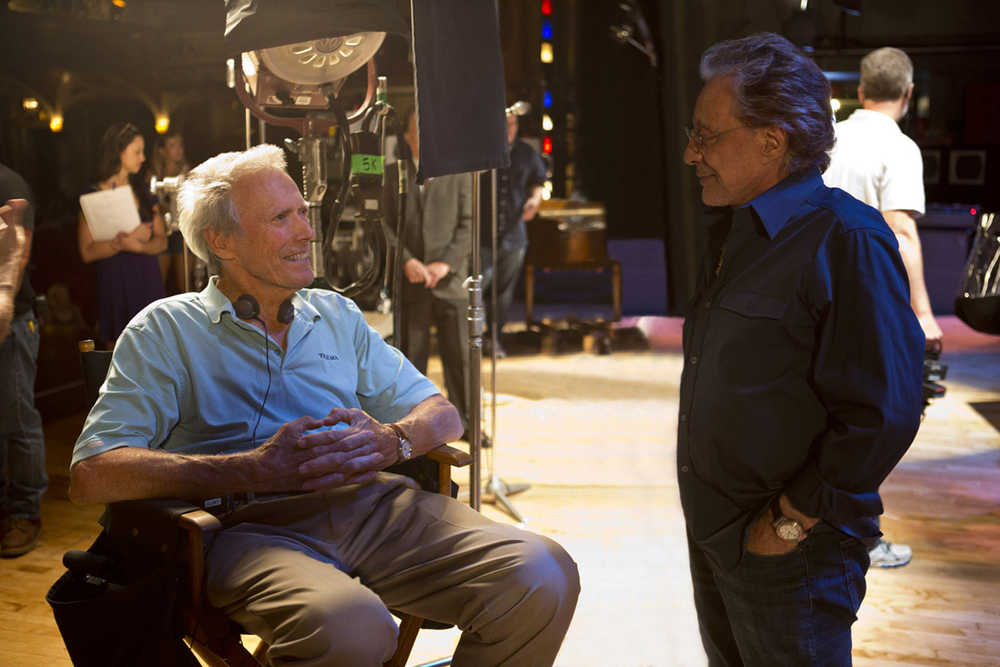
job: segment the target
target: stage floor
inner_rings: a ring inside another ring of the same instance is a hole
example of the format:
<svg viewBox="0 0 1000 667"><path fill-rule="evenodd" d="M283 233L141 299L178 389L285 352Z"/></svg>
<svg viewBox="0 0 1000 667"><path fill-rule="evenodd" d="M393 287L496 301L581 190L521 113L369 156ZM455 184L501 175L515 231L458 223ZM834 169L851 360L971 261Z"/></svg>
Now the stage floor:
<svg viewBox="0 0 1000 667"><path fill-rule="evenodd" d="M530 528L559 540L578 562L583 586L578 610L556 664L568 667L705 665L691 599L685 542L674 465L677 395L681 365L679 319L634 317L624 324L643 330L650 344L647 350L618 350L604 357L585 353L513 355L497 363L496 447L484 453L484 476L491 470L506 483L529 483L531 488L510 498ZM949 365L946 396L931 406L913 446L882 488L887 511L882 525L889 539L913 546L913 563L899 570L871 570L867 576L868 592L854 631L856 665L1000 665L1000 481L1000 338L977 335L951 316L940 319L946 333L943 361ZM44 533L39 548L23 558L0 561L0 666L70 665L43 597L46 589L61 573L60 556L67 548L86 548L93 535L99 508L76 508L60 498L65 483L59 477L78 425L72 419L46 425L53 487L44 505ZM410 664L414 665L450 654L458 635L455 630L421 632ZM484 503L483 512L496 520L514 522L493 504ZM429 375L440 382L440 368L434 360ZM485 362L484 381L489 388L489 362Z"/></svg>

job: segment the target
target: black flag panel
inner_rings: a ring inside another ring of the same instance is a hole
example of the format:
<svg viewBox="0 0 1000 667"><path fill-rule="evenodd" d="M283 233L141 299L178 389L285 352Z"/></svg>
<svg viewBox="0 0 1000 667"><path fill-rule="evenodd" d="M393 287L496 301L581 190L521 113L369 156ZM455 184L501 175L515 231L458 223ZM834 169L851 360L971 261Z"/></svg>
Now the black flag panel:
<svg viewBox="0 0 1000 667"><path fill-rule="evenodd" d="M413 35L420 149L420 176L426 177L485 170L508 166L505 113L505 90L496 5L492 0L412 0Z"/></svg>
<svg viewBox="0 0 1000 667"><path fill-rule="evenodd" d="M405 35L409 32L406 21L398 9L396 0L226 0L226 17L225 40L227 54L234 55L243 52L359 32L386 32Z"/></svg>

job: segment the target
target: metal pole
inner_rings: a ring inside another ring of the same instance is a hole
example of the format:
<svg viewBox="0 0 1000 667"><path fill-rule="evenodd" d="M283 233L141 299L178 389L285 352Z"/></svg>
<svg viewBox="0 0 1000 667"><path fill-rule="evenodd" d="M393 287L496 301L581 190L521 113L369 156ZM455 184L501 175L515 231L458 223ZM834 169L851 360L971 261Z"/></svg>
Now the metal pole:
<svg viewBox="0 0 1000 667"><path fill-rule="evenodd" d="M467 323L469 328L468 403L467 407L469 422L468 427L472 435L471 450L473 459L470 472L470 484L469 501L472 508L479 511L481 507L481 382L482 340L484 313L481 285L482 281L480 248L481 194L480 172L473 172L473 182L471 245L471 274L466 283L468 294Z"/></svg>
<svg viewBox="0 0 1000 667"><path fill-rule="evenodd" d="M494 167L490 172L491 182L491 292L491 311L494 315L491 320L490 332L491 340L490 369L491 382L490 391L491 396L490 407L490 429L491 443L496 443L496 364L499 335L497 324L497 308L498 296L496 275L497 271L498 239L498 208L497 171ZM489 472L491 479L494 474L495 448L490 454Z"/></svg>
<svg viewBox="0 0 1000 667"><path fill-rule="evenodd" d="M491 172L491 249L491 301L493 315L491 325L491 422L492 444L489 467L489 476L483 500L491 504L498 505L522 525L526 521L510 500L508 496L530 489L528 484L507 484L495 474L495 459L499 444L496 438L496 353L499 336L497 324L498 315L497 283L498 237L497 172L494 168Z"/></svg>

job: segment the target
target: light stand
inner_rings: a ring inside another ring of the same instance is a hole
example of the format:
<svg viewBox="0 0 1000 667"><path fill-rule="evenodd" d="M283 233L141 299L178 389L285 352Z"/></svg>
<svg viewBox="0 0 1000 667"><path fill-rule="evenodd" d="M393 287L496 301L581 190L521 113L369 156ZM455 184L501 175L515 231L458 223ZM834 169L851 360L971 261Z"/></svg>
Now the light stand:
<svg viewBox="0 0 1000 667"><path fill-rule="evenodd" d="M495 470L496 449L498 445L496 435L496 354L499 338L497 323L497 310L498 306L497 289L498 227L497 212L498 208L497 195L497 174L495 169L490 171L491 183L491 306L493 315L491 323L490 381L491 379L490 398L491 413L490 418L491 439L492 445L489 457L489 479L486 485L485 502L500 506L520 524L527 523L524 518L508 498L508 496L528 490L530 484L515 484L509 485L496 475ZM474 251L478 254L478 245Z"/></svg>
<svg viewBox="0 0 1000 667"><path fill-rule="evenodd" d="M467 321L469 332L469 350L467 403L469 426L471 433L471 453L473 458L469 478L469 502L471 507L477 511L481 510L481 390L482 337L484 314L482 294L481 257L480 248L481 194L480 172L474 172L472 200L473 216L470 243L471 264L469 277L465 282L468 294Z"/></svg>
<svg viewBox="0 0 1000 667"><path fill-rule="evenodd" d="M491 275L491 300L494 316L491 328L491 439L493 444L489 458L489 476L484 494L481 481L482 459L482 434L481 430L482 386L481 372L483 323L485 310L483 306L480 244L481 204L481 171L474 174L472 203L473 211L471 242L471 274L466 283L469 299L467 318L469 329L469 383L468 401L470 428L472 436L471 451L473 458L470 474L469 502L471 507L479 512L482 501L499 506L520 524L524 524L525 520L507 497L526 490L531 486L526 484L508 485L495 474L496 430L496 352L498 340L496 322L497 303L496 272L498 226L497 221L497 183L496 170L492 168L490 172L491 184L491 246L492 250Z"/></svg>

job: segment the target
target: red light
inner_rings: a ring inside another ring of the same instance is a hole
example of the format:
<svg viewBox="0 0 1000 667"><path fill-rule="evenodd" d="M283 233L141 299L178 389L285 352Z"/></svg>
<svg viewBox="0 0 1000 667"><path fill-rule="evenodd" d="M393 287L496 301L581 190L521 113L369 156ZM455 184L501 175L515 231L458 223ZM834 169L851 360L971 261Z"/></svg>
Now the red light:
<svg viewBox="0 0 1000 667"><path fill-rule="evenodd" d="M976 208L970 208L969 213L974 216L978 212Z"/></svg>
<svg viewBox="0 0 1000 667"><path fill-rule="evenodd" d="M552 141L550 137L547 136L543 138L542 149L543 153L547 154L551 154L552 150Z"/></svg>
<svg viewBox="0 0 1000 667"><path fill-rule="evenodd" d="M551 0L542 0L541 5L541 14L548 16L552 14L552 7Z"/></svg>

